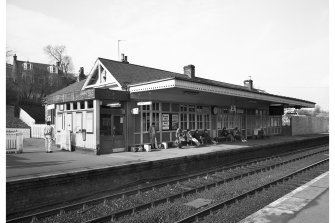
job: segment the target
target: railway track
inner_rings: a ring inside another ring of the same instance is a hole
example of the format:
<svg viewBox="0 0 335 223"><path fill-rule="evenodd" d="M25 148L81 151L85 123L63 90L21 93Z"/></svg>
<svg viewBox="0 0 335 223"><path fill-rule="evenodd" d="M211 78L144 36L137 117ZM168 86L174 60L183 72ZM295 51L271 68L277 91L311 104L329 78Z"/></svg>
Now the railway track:
<svg viewBox="0 0 335 223"><path fill-rule="evenodd" d="M131 214L169 202L172 202L177 199L183 198L189 195L193 194L216 187L231 181L240 179L247 176L264 171L270 170L283 165L322 154L328 151L328 146L321 147L319 146L306 151L306 150L287 153L283 154L285 155L269 157L223 168L221 168L209 171L156 184L145 187L127 191L120 193L67 206L14 219L9 220L6 222L31 222L39 219L39 222L44 222L43 220L52 216L64 215L67 213L76 213L77 216L94 210L96 205L103 205L107 206L108 202L112 200L123 199L138 195L158 191L162 188L174 186L176 188L186 182L191 182L194 180L205 179L205 185L193 188L192 186L181 186L181 188L176 189L177 193L160 198L130 207L123 208L122 210L114 211L110 214L104 214L98 213L99 217L95 217L85 222L106 222L118 219ZM46 222L54 222L46 220Z"/></svg>

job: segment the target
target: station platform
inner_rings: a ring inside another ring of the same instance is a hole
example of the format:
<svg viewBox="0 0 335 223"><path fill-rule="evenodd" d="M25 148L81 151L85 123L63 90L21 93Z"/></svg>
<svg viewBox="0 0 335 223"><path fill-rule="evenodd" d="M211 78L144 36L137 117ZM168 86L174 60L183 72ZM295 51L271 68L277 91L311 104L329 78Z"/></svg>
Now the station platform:
<svg viewBox="0 0 335 223"><path fill-rule="evenodd" d="M329 172L327 172L314 179L281 198L277 200L239 222L240 223L263 223L267 222L276 223L329 223Z"/></svg>
<svg viewBox="0 0 335 223"><path fill-rule="evenodd" d="M24 144L23 153L19 154L6 154L6 182L13 182L21 180L50 176L67 173L75 173L83 171L101 169L106 168L153 161L198 155L214 152L232 150L248 147L252 147L260 145L268 145L276 143L302 140L324 136L324 134L312 134L314 135L292 136L274 136L263 139L252 139L245 142L227 142L215 145L210 145L198 147L188 147L184 146L183 149L171 148L149 152L126 152L101 155L96 155L84 153L77 151L71 152L58 149L53 145L53 153L46 153L44 147L44 139L25 139Z"/></svg>

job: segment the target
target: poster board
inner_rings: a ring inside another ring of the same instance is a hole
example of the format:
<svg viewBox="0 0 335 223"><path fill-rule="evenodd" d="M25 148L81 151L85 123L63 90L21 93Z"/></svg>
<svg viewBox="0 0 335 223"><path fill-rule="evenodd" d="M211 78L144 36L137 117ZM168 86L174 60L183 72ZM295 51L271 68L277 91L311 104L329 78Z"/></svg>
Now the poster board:
<svg viewBox="0 0 335 223"><path fill-rule="evenodd" d="M170 120L169 122L170 118L170 115L167 113L163 113L162 116L162 130L165 131L170 130Z"/></svg>

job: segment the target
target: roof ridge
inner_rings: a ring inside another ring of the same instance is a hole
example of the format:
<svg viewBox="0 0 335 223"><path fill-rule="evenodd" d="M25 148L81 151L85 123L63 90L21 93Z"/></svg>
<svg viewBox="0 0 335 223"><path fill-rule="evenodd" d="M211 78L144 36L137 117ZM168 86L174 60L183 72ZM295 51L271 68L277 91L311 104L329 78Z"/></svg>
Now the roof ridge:
<svg viewBox="0 0 335 223"><path fill-rule="evenodd" d="M155 70L167 72L180 75L184 75L187 76L184 74L175 72L164 70L162 69L149 67L141 65L130 63L125 63L121 61L118 61L104 58L98 57L98 59L101 59L110 61L119 63L121 64L130 65L146 68L153 69Z"/></svg>
<svg viewBox="0 0 335 223"><path fill-rule="evenodd" d="M21 60L17 60L17 62L23 62L23 63L27 62L37 64L45 65L49 65L49 66L54 64L48 64L36 62L34 62L27 60L25 61Z"/></svg>

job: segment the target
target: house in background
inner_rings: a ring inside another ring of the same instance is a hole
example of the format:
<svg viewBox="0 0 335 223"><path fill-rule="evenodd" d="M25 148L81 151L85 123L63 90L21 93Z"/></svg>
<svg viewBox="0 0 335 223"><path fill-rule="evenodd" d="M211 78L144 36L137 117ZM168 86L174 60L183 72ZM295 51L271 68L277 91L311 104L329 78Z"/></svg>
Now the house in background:
<svg viewBox="0 0 335 223"><path fill-rule="evenodd" d="M254 88L252 80L245 80L243 85L235 85L199 77L195 75L195 66L191 65L184 66L184 73L178 73L132 64L123 56L121 62L102 58L97 59L87 79L82 80L47 96L45 101L47 109L52 111L52 117L55 121L56 143L60 144L63 130L71 131L71 145L77 149L85 149L99 154L126 151L133 146L149 143L149 126L154 122L157 132L157 141L172 143L175 139L175 132L179 125L184 130L189 129L193 130L197 129L201 132L207 129L212 137L217 137L225 126L227 129L240 128L244 137L252 137L256 130L263 129L267 135L273 136L282 134L282 116L285 108L291 107L300 108L304 107L311 108L315 106L314 102L288 97L271 94Z"/></svg>
<svg viewBox="0 0 335 223"><path fill-rule="evenodd" d="M15 111L19 111L18 107L20 107L29 114L32 118L36 120L36 123L45 123L45 109L42 104L42 100L45 96L65 87L75 82L77 80L73 74L64 73L58 63L54 64L46 64L28 61L17 60L17 55L13 55L13 64L6 64L6 104L15 106ZM18 113L14 115L18 118Z"/></svg>

